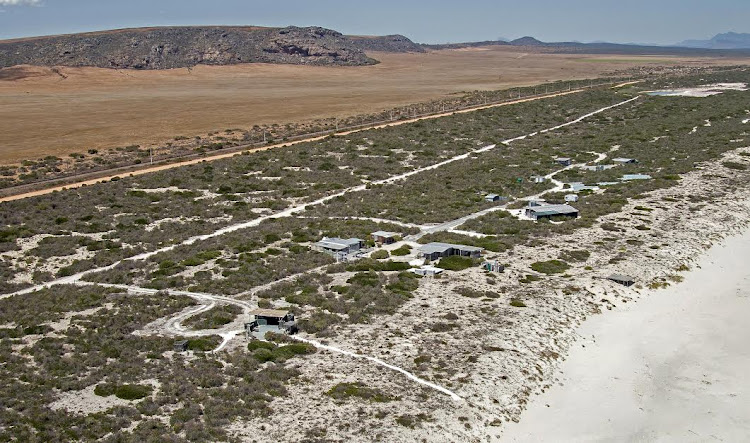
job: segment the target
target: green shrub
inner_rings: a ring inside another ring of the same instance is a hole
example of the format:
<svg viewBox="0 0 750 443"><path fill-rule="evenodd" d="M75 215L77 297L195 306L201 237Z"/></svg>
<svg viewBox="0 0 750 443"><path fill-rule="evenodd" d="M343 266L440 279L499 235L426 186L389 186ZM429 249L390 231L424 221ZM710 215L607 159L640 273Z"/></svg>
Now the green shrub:
<svg viewBox="0 0 750 443"><path fill-rule="evenodd" d="M741 163L730 161L725 161L721 163L724 167L735 170L746 170L747 166Z"/></svg>
<svg viewBox="0 0 750 443"><path fill-rule="evenodd" d="M566 262L559 260L549 260L551 261L537 262L532 264L531 269L538 272L550 275L563 273L571 268Z"/></svg>
<svg viewBox="0 0 750 443"><path fill-rule="evenodd" d="M583 262L587 260L590 256L590 252L586 250L567 250L561 252L560 257L563 261L579 262Z"/></svg>
<svg viewBox="0 0 750 443"><path fill-rule="evenodd" d="M388 251L386 250L379 250L374 252L369 256L373 259L385 259L389 257L390 255Z"/></svg>
<svg viewBox="0 0 750 443"><path fill-rule="evenodd" d="M112 384L106 383L100 383L95 387L94 391L95 395L103 397L107 397L113 395L115 392L116 386Z"/></svg>
<svg viewBox="0 0 750 443"><path fill-rule="evenodd" d="M475 261L471 258L467 257L455 256L451 256L442 258L441 258L438 264L439 267L447 270L456 271L461 271L470 268L475 265Z"/></svg>
<svg viewBox="0 0 750 443"><path fill-rule="evenodd" d="M272 350L277 346L272 343L264 341L258 340L253 340L248 343L248 350L252 352L258 349L265 349Z"/></svg>
<svg viewBox="0 0 750 443"><path fill-rule="evenodd" d="M521 300L517 298L512 298L510 302L510 305L514 307L518 307L521 308L526 307L526 304Z"/></svg>
<svg viewBox="0 0 750 443"><path fill-rule="evenodd" d="M114 395L120 399L129 400L136 400L144 398L150 395L152 391L152 387L147 385L133 385L126 384L117 387L114 391Z"/></svg>
<svg viewBox="0 0 750 443"><path fill-rule="evenodd" d="M399 248L392 251L391 254L395 256L405 256L411 253L411 246L405 244Z"/></svg>
<svg viewBox="0 0 750 443"><path fill-rule="evenodd" d="M392 401L394 398L389 396L377 389L368 387L358 382L353 383L340 383L332 387L326 394L331 397L338 400L344 400L353 397L361 398L373 402L379 402L379 403Z"/></svg>

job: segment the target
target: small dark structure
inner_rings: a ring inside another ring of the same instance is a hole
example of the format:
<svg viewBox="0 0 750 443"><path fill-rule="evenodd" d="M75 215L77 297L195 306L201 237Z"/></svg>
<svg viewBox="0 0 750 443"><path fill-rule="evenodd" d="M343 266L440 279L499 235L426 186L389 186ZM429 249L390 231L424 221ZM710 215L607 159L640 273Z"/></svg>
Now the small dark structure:
<svg viewBox="0 0 750 443"><path fill-rule="evenodd" d="M485 197L485 201L490 202L495 202L504 201L508 200L508 197L497 195L499 194L487 194Z"/></svg>
<svg viewBox="0 0 750 443"><path fill-rule="evenodd" d="M254 320L245 324L245 329L248 336L257 334L262 339L265 332L277 332L281 331L290 334L298 333L298 328L294 314L288 312L283 310L263 309L257 309L249 313L254 316Z"/></svg>
<svg viewBox="0 0 750 443"><path fill-rule="evenodd" d="M615 158L611 160L615 163L622 164L633 164L638 163L638 159L628 158Z"/></svg>
<svg viewBox="0 0 750 443"><path fill-rule="evenodd" d="M577 218L579 215L579 211L575 208L565 204L560 205L551 205L531 206L526 208L525 212L525 216L534 220L551 219L554 217L566 217Z"/></svg>
<svg viewBox="0 0 750 443"><path fill-rule="evenodd" d="M384 231L376 231L371 233L371 238L372 236L374 242L378 244L390 244L395 243L400 234L392 232Z"/></svg>
<svg viewBox="0 0 750 443"><path fill-rule="evenodd" d="M572 159L570 158L562 157L558 157L554 159L555 162L563 166L570 166L572 163Z"/></svg>
<svg viewBox="0 0 750 443"><path fill-rule="evenodd" d="M625 275L617 274L613 274L606 278L607 279L622 285L629 287L635 284L635 279L632 277Z"/></svg>
<svg viewBox="0 0 750 443"><path fill-rule="evenodd" d="M431 261L444 257L456 255L475 258L479 258L484 250L483 248L463 245L452 244L433 242L424 245L420 247L420 252L425 259Z"/></svg>
<svg viewBox="0 0 750 443"><path fill-rule="evenodd" d="M187 340L182 340L180 341L175 341L174 346L174 352L178 353L187 352L189 347L189 341Z"/></svg>

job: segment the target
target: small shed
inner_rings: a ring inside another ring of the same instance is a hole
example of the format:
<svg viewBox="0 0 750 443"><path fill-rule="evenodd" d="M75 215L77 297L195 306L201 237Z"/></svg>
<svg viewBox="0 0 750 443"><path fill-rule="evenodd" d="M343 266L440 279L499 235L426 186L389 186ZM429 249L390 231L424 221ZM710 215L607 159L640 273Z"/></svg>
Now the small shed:
<svg viewBox="0 0 750 443"><path fill-rule="evenodd" d="M495 202L500 201L501 197L499 195L495 194L489 194L485 196L485 201L490 202Z"/></svg>
<svg viewBox="0 0 750 443"><path fill-rule="evenodd" d="M618 274L613 274L606 278L607 279L616 283L629 287L635 284L635 279L632 277L626 275Z"/></svg>
<svg viewBox="0 0 750 443"><path fill-rule="evenodd" d="M529 179L534 183L538 183L536 184L543 183L546 181L546 178L542 176L533 176Z"/></svg>
<svg viewBox="0 0 750 443"><path fill-rule="evenodd" d="M397 233L385 231L377 231L370 233L375 243L380 244L390 244L394 243L399 236L399 234Z"/></svg>
<svg viewBox="0 0 750 443"><path fill-rule="evenodd" d="M178 353L187 352L189 347L189 341L187 340L181 340L179 341L175 341L174 344L174 352Z"/></svg>
<svg viewBox="0 0 750 443"><path fill-rule="evenodd" d="M578 202L579 200L579 196L575 194L566 194L564 198L566 202Z"/></svg>
<svg viewBox="0 0 750 443"><path fill-rule="evenodd" d="M555 162L563 166L569 166L572 164L572 160L571 158L563 157L558 157L554 159Z"/></svg>

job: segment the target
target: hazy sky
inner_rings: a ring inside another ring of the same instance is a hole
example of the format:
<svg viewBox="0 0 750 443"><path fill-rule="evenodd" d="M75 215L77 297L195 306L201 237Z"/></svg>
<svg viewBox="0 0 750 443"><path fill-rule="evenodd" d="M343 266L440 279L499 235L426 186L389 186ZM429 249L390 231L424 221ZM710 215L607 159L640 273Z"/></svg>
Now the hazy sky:
<svg viewBox="0 0 750 443"><path fill-rule="evenodd" d="M66 33L128 27L163 25L239 24L274 26L297 25L317 25L335 29L347 34L403 34L418 42L435 43L489 40L530 35L545 41L605 41L668 44L691 38L708 38L717 33L729 31L750 32L750 0L494 0L371 0L365 1L321 0L0 0L0 38Z"/></svg>

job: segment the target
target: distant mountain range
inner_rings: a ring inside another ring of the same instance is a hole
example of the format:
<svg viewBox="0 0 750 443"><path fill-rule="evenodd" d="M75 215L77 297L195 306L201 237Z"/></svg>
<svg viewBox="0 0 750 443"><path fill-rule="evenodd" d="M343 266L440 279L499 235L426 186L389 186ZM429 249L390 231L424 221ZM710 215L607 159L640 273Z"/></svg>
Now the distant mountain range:
<svg viewBox="0 0 750 443"><path fill-rule="evenodd" d="M167 69L189 67L197 65L228 65L246 63L258 63L361 66L379 63L368 55L374 52L422 52L433 50L489 46L510 46L534 48L540 51L558 53L711 56L730 55L750 55L750 34L721 34L708 41L688 41L672 47L605 43L547 42L528 36L509 41L501 40L436 45L418 44L401 35L375 36L348 36L333 30L319 27L294 27L276 28L245 26L180 26L168 27L125 29L66 35L35 37L0 41L0 68L23 65L115 68L120 69Z"/></svg>
<svg viewBox="0 0 750 443"><path fill-rule="evenodd" d="M0 68L24 64L47 66L93 67L125 69L165 69L189 67L201 64L214 65L227 65L245 63L303 64L318 65L370 65L378 62L366 55L364 51L425 52L423 48L402 35L378 36L346 36L336 31L318 27L301 27L271 28L244 26L191 27L190 26L129 29L0 41Z"/></svg>
<svg viewBox="0 0 750 443"><path fill-rule="evenodd" d="M692 48L715 49L750 49L750 34L746 33L740 33L731 32L727 33L719 34L708 40L686 40L677 44L676 46Z"/></svg>

